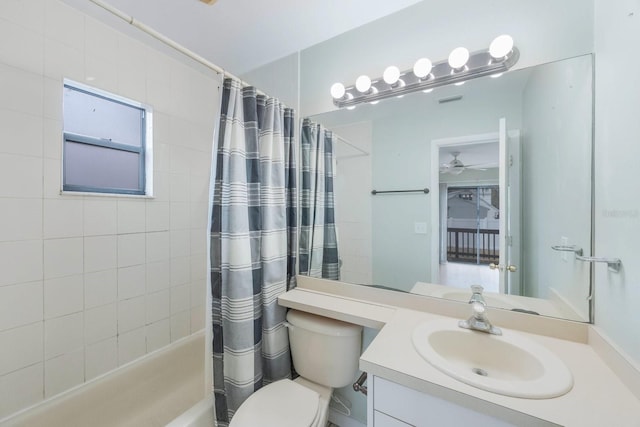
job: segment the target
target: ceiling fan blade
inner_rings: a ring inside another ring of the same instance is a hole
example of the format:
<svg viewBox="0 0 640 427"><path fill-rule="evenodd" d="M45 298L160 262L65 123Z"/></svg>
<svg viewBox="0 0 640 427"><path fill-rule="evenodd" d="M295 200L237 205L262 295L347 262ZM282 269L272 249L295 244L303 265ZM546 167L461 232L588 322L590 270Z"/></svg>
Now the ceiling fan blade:
<svg viewBox="0 0 640 427"><path fill-rule="evenodd" d="M496 168L500 166L496 163L481 163L483 164L479 164L465 165L465 168L473 169L477 169L484 168L482 169Z"/></svg>

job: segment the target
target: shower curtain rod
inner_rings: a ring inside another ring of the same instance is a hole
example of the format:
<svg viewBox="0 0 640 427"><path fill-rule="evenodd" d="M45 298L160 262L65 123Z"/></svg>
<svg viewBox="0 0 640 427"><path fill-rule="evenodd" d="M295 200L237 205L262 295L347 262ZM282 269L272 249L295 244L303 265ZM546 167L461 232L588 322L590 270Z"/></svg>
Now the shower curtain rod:
<svg viewBox="0 0 640 427"><path fill-rule="evenodd" d="M239 81L243 87L253 86L236 76L188 49L131 16L128 15L116 8L101 0L89 0L93 3L140 30L179 52L219 74ZM266 94L256 88L258 94L262 95Z"/></svg>

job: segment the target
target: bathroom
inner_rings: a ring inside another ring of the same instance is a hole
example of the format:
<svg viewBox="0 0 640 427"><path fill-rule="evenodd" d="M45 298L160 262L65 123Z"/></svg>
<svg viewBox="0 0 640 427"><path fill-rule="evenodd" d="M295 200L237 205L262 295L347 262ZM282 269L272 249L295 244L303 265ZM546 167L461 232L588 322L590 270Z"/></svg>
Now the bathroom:
<svg viewBox="0 0 640 427"><path fill-rule="evenodd" d="M188 390L172 400L156 399L153 411L161 412L174 404L183 410L205 397L213 385L203 343L209 326L207 248L212 139L219 114L219 76L86 1L2 0L0 7L0 53L3 133L0 157L3 184L0 194L3 216L0 235L0 426L23 410L37 411L63 397L84 392L101 380L151 358L161 359L176 347L193 349L196 368L183 373L190 383ZM517 7L506 1L457 3L454 9L431 2L406 2L398 14L403 28L381 32L375 21L345 35L260 61L264 66L249 70L228 70L297 110L297 118L314 116L334 109L328 89L335 81L351 82L360 74L379 76L390 62L407 69L418 57L446 58L451 49L460 44L472 50L484 49L496 34L511 33L521 54L518 69L586 54L594 54L594 174L592 254L622 259L622 268L618 274L597 263L593 270L595 327L637 366L640 361L640 317L634 313L640 301L640 275L630 237L640 232L640 205L621 189L633 187L636 155L640 153L632 135L638 135L638 76L633 71L618 77L614 75L639 63L628 56L640 39L638 0L612 2L575 0L563 2L525 2ZM153 198L61 195L62 155L62 83L64 78L153 106ZM432 307L431 299L403 295L415 307ZM362 415L366 410L364 398L355 394L346 396ZM365 324L365 339L370 342L380 325ZM145 425L133 417L104 425ZM218 0L217 5L199 5L211 11L227 0ZM334 284L321 284L325 292L334 292ZM363 415L354 416L353 422L363 425ZM352 290L359 299L375 298ZM500 314L489 313L498 324ZM364 184L367 196L373 186ZM469 308L460 304L464 317ZM402 298L394 293L387 300Z"/></svg>

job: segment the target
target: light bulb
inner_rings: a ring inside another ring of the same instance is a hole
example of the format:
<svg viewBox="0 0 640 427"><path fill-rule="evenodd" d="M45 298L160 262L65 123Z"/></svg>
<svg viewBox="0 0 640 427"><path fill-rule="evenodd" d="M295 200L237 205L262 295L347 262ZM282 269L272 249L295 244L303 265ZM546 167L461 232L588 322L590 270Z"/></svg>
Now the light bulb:
<svg viewBox="0 0 640 427"><path fill-rule="evenodd" d="M429 59L425 58L420 58L422 59L417 60L413 67L413 71L417 78L424 78L430 74L432 69L432 63Z"/></svg>
<svg viewBox="0 0 640 427"><path fill-rule="evenodd" d="M357 79L355 84L356 88L359 92L364 93L368 91L370 89L371 85L371 80L368 76L364 75L360 75Z"/></svg>
<svg viewBox="0 0 640 427"><path fill-rule="evenodd" d="M451 52L448 58L448 62L450 66L454 69L459 69L465 66L469 58L469 52L466 48L462 47L458 47Z"/></svg>
<svg viewBox="0 0 640 427"><path fill-rule="evenodd" d="M502 73L496 73L498 74L493 74L489 76L492 78L498 78L502 76L504 74Z"/></svg>
<svg viewBox="0 0 640 427"><path fill-rule="evenodd" d="M465 84L465 81L461 81L461 82L454 83L455 86L461 86Z"/></svg>
<svg viewBox="0 0 640 427"><path fill-rule="evenodd" d="M423 93L429 93L433 92L434 89L432 88L428 89L423 90Z"/></svg>
<svg viewBox="0 0 640 427"><path fill-rule="evenodd" d="M376 87L372 87L371 90L371 94L374 95L378 93L379 92ZM377 100L375 101L368 102L372 105L375 105L379 103L381 101Z"/></svg>
<svg viewBox="0 0 640 427"><path fill-rule="evenodd" d="M391 85L395 84L398 80L400 76L400 71L398 67L394 66L390 66L385 69L385 70L383 74L383 78L386 83L390 85Z"/></svg>
<svg viewBox="0 0 640 427"><path fill-rule="evenodd" d="M342 98L345 94L345 88L343 84L338 82L332 85L330 90L331 94L334 99L338 99Z"/></svg>
<svg viewBox="0 0 640 427"><path fill-rule="evenodd" d="M353 110L357 107L355 106L350 106L345 108L348 110Z"/></svg>
<svg viewBox="0 0 640 427"><path fill-rule="evenodd" d="M500 35L493 40L490 45L489 50L490 56L496 59L500 59L503 58L511 52L513 48L514 42L512 37L508 35Z"/></svg>

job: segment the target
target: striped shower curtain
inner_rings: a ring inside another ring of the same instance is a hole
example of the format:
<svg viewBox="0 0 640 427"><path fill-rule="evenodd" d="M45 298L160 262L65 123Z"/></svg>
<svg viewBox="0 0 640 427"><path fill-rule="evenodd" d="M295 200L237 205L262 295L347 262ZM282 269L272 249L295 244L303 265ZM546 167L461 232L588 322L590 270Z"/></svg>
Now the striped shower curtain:
<svg viewBox="0 0 640 427"><path fill-rule="evenodd" d="M296 197L294 123L294 112L273 98L257 95L255 88L242 88L238 81L227 78L224 82L212 204L212 215L210 240L215 408L218 426L226 426L237 409L251 394L270 382L291 376L291 364L287 332L284 325L286 309L277 305L277 296L295 286Z"/></svg>
<svg viewBox="0 0 640 427"><path fill-rule="evenodd" d="M335 145L336 139L331 131L305 118L301 128L301 171L302 169L300 204L301 217L299 257L299 274L336 280L340 280L340 272L337 237L335 222L335 204L334 191L335 169Z"/></svg>

